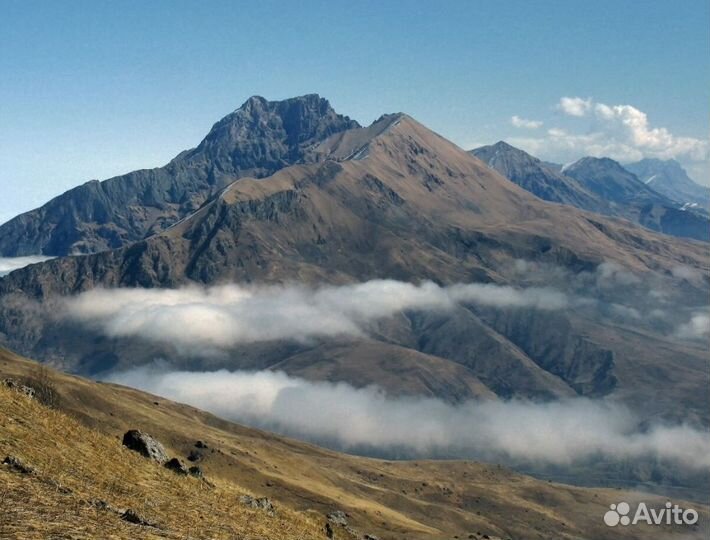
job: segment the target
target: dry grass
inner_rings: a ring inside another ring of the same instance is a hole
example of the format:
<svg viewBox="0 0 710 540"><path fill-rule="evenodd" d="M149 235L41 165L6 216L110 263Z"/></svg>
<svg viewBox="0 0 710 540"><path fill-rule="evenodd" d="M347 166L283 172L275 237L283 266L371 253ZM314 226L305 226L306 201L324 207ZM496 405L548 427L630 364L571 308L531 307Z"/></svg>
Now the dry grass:
<svg viewBox="0 0 710 540"><path fill-rule="evenodd" d="M35 476L23 476L0 465L0 539L32 539L147 538L274 539L324 538L324 514L336 509L348 512L350 524L361 533L375 534L382 540L450 540L454 538L496 539L589 540L708 539L708 511L705 505L693 505L701 514L701 527L692 530L630 527L610 529L600 519L612 502L642 500L662 506L666 499L639 493L610 489L590 489L542 481L493 465L462 461L386 461L345 455L222 420L200 410L121 386L97 383L48 369L47 381L58 393L59 409L50 409L0 385L0 461L10 453L39 469ZM164 444L170 456L186 457L198 439L209 443L201 465L215 489L194 478L179 477L122 447L119 439L126 430L135 428L148 432ZM37 365L0 348L0 377L28 380L37 373ZM130 508L162 528L158 529L124 523L116 512L101 510L89 502L99 498L118 508ZM275 517L239 505L238 496L244 493L271 498L279 509ZM336 527L336 540L355 539Z"/></svg>
<svg viewBox="0 0 710 540"><path fill-rule="evenodd" d="M214 489L198 478L179 476L123 447L117 439L87 428L60 411L50 409L15 391L0 386L0 460L7 455L16 456L36 470L31 474L20 474L5 466L0 467L0 539L96 538L243 539L271 539L324 538L323 523L310 516L279 507L274 516L244 507L237 498L245 492L233 485L216 481ZM102 500L118 509L131 508L146 520L156 523L157 528L123 522L118 512L99 508L92 501Z"/></svg>

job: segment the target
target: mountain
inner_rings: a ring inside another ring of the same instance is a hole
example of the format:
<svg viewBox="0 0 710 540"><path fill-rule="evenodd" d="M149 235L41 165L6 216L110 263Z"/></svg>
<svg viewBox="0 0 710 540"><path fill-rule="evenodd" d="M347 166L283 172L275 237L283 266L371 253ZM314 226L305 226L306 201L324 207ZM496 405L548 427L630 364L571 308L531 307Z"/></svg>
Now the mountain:
<svg viewBox="0 0 710 540"><path fill-rule="evenodd" d="M541 399L622 394L627 403L645 415L691 418L702 423L707 417L707 397L703 383L704 352L656 332L653 321L635 320L623 325L596 309L567 309L555 314L530 308L487 310L469 304L446 313L406 312L384 320L367 335L343 341L324 339L235 345L225 355L191 354L136 338L109 338L69 320L57 319L62 297L101 287L177 287L190 284L259 283L344 284L384 278L410 282L520 284L516 268L521 260L551 268L527 284L549 288L560 269L588 277L602 265L617 265L671 290L678 305L693 306L709 287L706 281L680 285L672 273L680 264L699 271L710 263L705 245L666 238L623 221L540 200L405 114L383 116L371 125L335 133L309 149L313 162L284 167L269 177L236 179L184 220L129 246L93 254L58 258L19 270L0 279L0 340L14 349L79 373L95 374L168 358L177 365L202 369L268 369L277 366L292 374L348 382L357 386L379 384L393 394L426 394L453 402L485 395ZM660 379L682 376L688 380L656 400L657 377L638 382L631 367L641 353ZM593 283L605 306L629 296L630 287L619 290L617 299ZM647 311L648 290L637 290L631 300ZM587 296L590 291L570 291Z"/></svg>
<svg viewBox="0 0 710 540"><path fill-rule="evenodd" d="M650 229L672 235L706 241L710 241L710 221L706 214L687 209L675 201L656 191L640 180L637 176L625 169L617 162L608 158L585 157L563 168L562 173L575 179L591 191L608 201L620 214L637 222Z"/></svg>
<svg viewBox="0 0 710 540"><path fill-rule="evenodd" d="M604 200L587 189L574 179L564 175L533 156L502 141L493 145L481 147L470 151L470 153L483 161L502 175L543 200L571 205L576 207L595 212L608 213L608 203Z"/></svg>
<svg viewBox="0 0 710 540"><path fill-rule="evenodd" d="M552 170L556 172L560 172L564 165L562 164L546 161L542 161L543 165L545 165L547 168Z"/></svg>
<svg viewBox="0 0 710 540"><path fill-rule="evenodd" d="M705 210L710 209L710 188L698 184L691 179L679 163L675 160L644 159L637 162L624 165L626 169L633 173L648 186L672 200L689 205L696 205Z"/></svg>
<svg viewBox="0 0 710 540"><path fill-rule="evenodd" d="M474 149L469 152L516 184L544 200L565 204L593 212L629 219L653 230L676 236L708 241L710 237L710 222L705 214L697 212L684 212L687 208L649 187L615 161L607 158L585 158L564 167L546 163L500 140L497 144Z"/></svg>
<svg viewBox="0 0 710 540"><path fill-rule="evenodd" d="M329 136L358 126L357 122L335 112L326 100L314 94L275 102L253 96L238 109L215 124L203 141L194 149L182 152L164 167L136 171L100 182L92 180L57 197L41 207L21 215L0 226L0 256L19 256L40 254L54 256L96 252L125 246L165 229L198 209L229 183L242 176L265 177L288 165L320 159L313 151L314 147Z"/></svg>
<svg viewBox="0 0 710 540"><path fill-rule="evenodd" d="M233 423L191 407L121 386L99 383L53 371L0 349L0 407L5 415L0 427L0 485L3 489L3 510L0 523L3 538L50 538L59 536L76 538L260 538L281 539L372 538L431 540L458 538L558 538L563 540L606 539L688 538L686 530L675 527L607 527L601 518L613 502L642 500L661 509L666 499L637 491L582 488L535 479L498 466L465 461L384 461L341 454ZM204 477L180 476L120 444L128 429L138 429L163 443L168 456L175 456L191 466L198 465ZM7 386L7 380L39 391L33 399ZM708 519L706 505L673 501L699 510L701 523ZM53 395L50 409L44 396Z"/></svg>

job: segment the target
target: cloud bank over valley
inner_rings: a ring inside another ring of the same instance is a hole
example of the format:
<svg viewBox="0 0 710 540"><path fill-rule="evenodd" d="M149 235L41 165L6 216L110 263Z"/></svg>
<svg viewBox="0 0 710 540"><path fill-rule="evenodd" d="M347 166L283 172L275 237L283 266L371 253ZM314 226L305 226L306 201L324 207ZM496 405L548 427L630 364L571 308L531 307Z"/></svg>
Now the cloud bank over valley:
<svg viewBox="0 0 710 540"><path fill-rule="evenodd" d="M232 372L225 370L210 372L171 371L155 365L112 374L109 381L134 387L207 410L222 417L338 449L388 457L455 457L481 459L505 463L568 466L594 459L644 459L661 460L692 469L710 470L710 433L682 425L651 425L641 429L633 415L622 406L608 402L579 398L543 403L524 401L471 401L454 406L437 399L418 397L389 397L376 387L355 388L345 383L311 382L279 372Z"/></svg>
<svg viewBox="0 0 710 540"><path fill-rule="evenodd" d="M496 307L527 307L544 310L562 309L568 305L569 299L564 293L550 288L518 288L488 284L462 284L443 287L427 281L419 285L390 280L375 280L362 283L337 287L329 286L313 289L297 285L258 287L228 285L205 288L193 286L175 290L137 289L92 290L66 301L67 314L71 319L96 329L110 337L135 337L190 346L197 344L226 348L235 344L287 339L300 340L317 337L331 337L341 335L361 335L368 324L406 310L450 310L463 302Z"/></svg>

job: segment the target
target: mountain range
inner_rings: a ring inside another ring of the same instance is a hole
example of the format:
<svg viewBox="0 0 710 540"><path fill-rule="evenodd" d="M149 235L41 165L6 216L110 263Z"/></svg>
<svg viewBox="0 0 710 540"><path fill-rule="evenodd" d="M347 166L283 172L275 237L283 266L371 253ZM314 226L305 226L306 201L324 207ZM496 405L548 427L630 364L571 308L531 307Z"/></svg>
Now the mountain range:
<svg viewBox="0 0 710 540"><path fill-rule="evenodd" d="M521 150L502 142L475 149L470 152L512 181L544 200L566 204L590 211L629 219L652 230L675 236L690 238L706 241L710 241L710 221L706 211L707 205L697 204L704 189L691 181L677 163L672 167L668 161L660 170L661 162L656 160L641 162L624 167L617 162L608 158L586 157L564 167L545 163ZM655 170L659 171L651 183L642 181L629 170L637 168L644 173ZM685 204L681 199L689 200L696 204Z"/></svg>
<svg viewBox="0 0 710 540"><path fill-rule="evenodd" d="M376 385L395 396L427 396L454 404L474 399L547 401L576 398L604 398L620 402L639 415L639 423L681 421L704 428L710 421L705 344L676 330L707 305L709 260L706 215L683 209L611 160L587 158L558 171L504 142L468 153L404 113L387 114L365 127L336 112L319 96L309 95L276 103L256 96L216 124L197 148L183 152L166 166L83 185L0 227L0 253L5 256L44 254L57 258L17 270L0 279L0 341L11 349L74 373L97 376L166 359L178 370L277 370L309 380L340 382L359 388ZM416 308L402 309L368 322L359 332L295 339L229 342L218 354L136 334L110 334L62 315L67 297L101 289L136 288L156 290L237 283L258 286L293 284L337 287L383 279L445 287L479 283L496 301L466 300L444 311ZM500 299L520 290L545 298L551 288L565 299L553 308ZM630 467L629 481L648 481L658 470Z"/></svg>

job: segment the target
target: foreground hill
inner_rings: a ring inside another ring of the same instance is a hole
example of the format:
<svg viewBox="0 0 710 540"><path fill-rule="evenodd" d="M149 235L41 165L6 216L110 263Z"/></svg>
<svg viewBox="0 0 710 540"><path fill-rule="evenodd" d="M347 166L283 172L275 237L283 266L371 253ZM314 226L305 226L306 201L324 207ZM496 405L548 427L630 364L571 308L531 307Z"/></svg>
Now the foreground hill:
<svg viewBox="0 0 710 540"><path fill-rule="evenodd" d="M626 491L578 488L535 480L500 467L468 462L427 461L399 462L373 460L339 454L227 422L196 409L123 387L97 383L51 371L38 371L38 365L0 349L0 376L57 392L52 409L0 384L0 454L17 458L35 471L26 475L11 465L0 466L4 510L0 518L1 538L186 538L327 538L325 515L344 511L352 533L332 520L331 530L335 538L366 538L365 533L384 539L505 538L613 539L669 538L702 538L708 511L701 507L701 525L695 528L651 527L608 528L601 518L612 502L642 500L661 507L665 499ZM178 475L120 446L123 433L133 427L149 433L164 443L169 455L184 458L202 441L199 462L206 480ZM243 505L239 498L246 494L268 497L276 509L275 514ZM131 509L144 523L132 523L120 514L122 509Z"/></svg>

